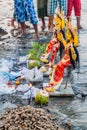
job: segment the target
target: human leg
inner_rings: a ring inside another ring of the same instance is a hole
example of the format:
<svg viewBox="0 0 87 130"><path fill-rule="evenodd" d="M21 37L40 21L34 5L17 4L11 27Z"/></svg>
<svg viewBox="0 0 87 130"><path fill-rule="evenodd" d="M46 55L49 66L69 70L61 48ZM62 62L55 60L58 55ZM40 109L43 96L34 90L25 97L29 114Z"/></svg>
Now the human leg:
<svg viewBox="0 0 87 130"><path fill-rule="evenodd" d="M28 20L30 20L30 21L33 25L35 32L36 37L38 40L39 36L38 33L38 29L37 25L38 21L37 19L35 10L33 0L25 0L25 2L24 3L27 14Z"/></svg>
<svg viewBox="0 0 87 130"><path fill-rule="evenodd" d="M15 21L15 10L13 13L13 16L8 24L10 26L12 26L15 30L16 28L14 23Z"/></svg>
<svg viewBox="0 0 87 130"><path fill-rule="evenodd" d="M34 30L35 30L36 38L37 39L39 39L38 31L38 27L37 24L33 24Z"/></svg>
<svg viewBox="0 0 87 130"><path fill-rule="evenodd" d="M25 23L23 22L21 23L20 23L21 35L24 35L25 33Z"/></svg>
<svg viewBox="0 0 87 130"><path fill-rule="evenodd" d="M53 16L49 16L48 27L49 31L52 31L53 29L53 19L54 17Z"/></svg>
<svg viewBox="0 0 87 130"><path fill-rule="evenodd" d="M25 33L25 21L27 21L27 16L26 11L24 5L24 1L20 0L15 0L14 3L14 18L18 23L18 30L20 27L21 31L21 35L24 35Z"/></svg>
<svg viewBox="0 0 87 130"><path fill-rule="evenodd" d="M70 18L71 16L73 4L73 0L68 0L68 4L67 11L67 16L68 20L72 19Z"/></svg>
<svg viewBox="0 0 87 130"><path fill-rule="evenodd" d="M64 10L64 14L66 17L67 13L68 0L59 0L60 9L63 10Z"/></svg>
<svg viewBox="0 0 87 130"><path fill-rule="evenodd" d="M42 27L42 32L45 28L45 21L44 17L40 19L42 20L42 22L41 29Z"/></svg>
<svg viewBox="0 0 87 130"><path fill-rule="evenodd" d="M81 1L79 0L74 0L73 5L74 3L74 9L77 22L77 27L78 29L82 29L82 26L80 25L81 13Z"/></svg>
<svg viewBox="0 0 87 130"><path fill-rule="evenodd" d="M14 22L15 20L12 18L8 24L10 26L14 27L15 29Z"/></svg>
<svg viewBox="0 0 87 130"><path fill-rule="evenodd" d="M47 0L37 0L37 6L38 18L40 18L42 23L41 27L42 31L45 29L45 18L43 17L47 16Z"/></svg>
<svg viewBox="0 0 87 130"><path fill-rule="evenodd" d="M83 28L80 23L80 19L82 18L77 16L76 18L77 22L77 29L83 29Z"/></svg>
<svg viewBox="0 0 87 130"><path fill-rule="evenodd" d="M49 30L52 30L53 28L53 21L55 10L57 6L58 1L57 3L58 0L48 0L48 4L47 11L49 18L49 23L48 24Z"/></svg>

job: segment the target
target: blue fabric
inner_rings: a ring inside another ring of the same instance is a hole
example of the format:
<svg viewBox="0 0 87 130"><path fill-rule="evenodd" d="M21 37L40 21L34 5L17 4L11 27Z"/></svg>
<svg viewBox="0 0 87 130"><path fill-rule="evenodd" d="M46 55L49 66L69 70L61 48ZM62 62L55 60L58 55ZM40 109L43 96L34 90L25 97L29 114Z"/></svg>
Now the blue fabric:
<svg viewBox="0 0 87 130"><path fill-rule="evenodd" d="M33 24L37 24L38 21L37 20L36 14L34 6L33 0L14 0L14 17L18 22L22 22L29 21Z"/></svg>
<svg viewBox="0 0 87 130"><path fill-rule="evenodd" d="M9 79L11 81L15 80L18 76L15 76L11 74L8 72L0 72L0 74L4 80Z"/></svg>
<svg viewBox="0 0 87 130"><path fill-rule="evenodd" d="M67 14L67 8L68 0L61 0L59 1L60 9L63 9L64 11L65 17Z"/></svg>

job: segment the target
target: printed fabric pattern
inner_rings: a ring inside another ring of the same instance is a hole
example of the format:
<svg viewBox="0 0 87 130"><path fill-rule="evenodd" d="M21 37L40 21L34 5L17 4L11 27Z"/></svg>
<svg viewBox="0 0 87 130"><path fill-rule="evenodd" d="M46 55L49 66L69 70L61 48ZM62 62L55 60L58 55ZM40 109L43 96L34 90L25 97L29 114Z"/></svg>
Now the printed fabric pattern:
<svg viewBox="0 0 87 130"><path fill-rule="evenodd" d="M29 21L33 24L37 24L38 20L37 19L35 10L33 0L14 0L14 11L15 9L14 14L14 19L16 19L19 23L27 21Z"/></svg>

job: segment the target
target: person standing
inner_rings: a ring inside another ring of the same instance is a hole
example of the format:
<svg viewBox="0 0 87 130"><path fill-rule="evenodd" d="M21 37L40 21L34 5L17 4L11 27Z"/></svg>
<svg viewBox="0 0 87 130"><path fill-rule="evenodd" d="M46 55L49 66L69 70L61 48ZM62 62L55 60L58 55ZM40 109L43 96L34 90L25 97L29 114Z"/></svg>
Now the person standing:
<svg viewBox="0 0 87 130"><path fill-rule="evenodd" d="M14 12L15 14L14 19L18 21L18 23L20 23L22 34L20 35L24 35L25 33L25 23L26 21L30 21L32 23L35 30L36 38L37 40L39 38L38 31L38 27L37 26L38 20L37 19L35 10L33 0L14 0Z"/></svg>
<svg viewBox="0 0 87 130"><path fill-rule="evenodd" d="M63 8L65 17L67 14L67 0L48 0L48 4L47 11L49 18L49 29L52 30L53 28L53 21L55 9L56 9L59 4L60 10L62 10Z"/></svg>
<svg viewBox="0 0 87 130"><path fill-rule="evenodd" d="M68 0L68 5L67 16L69 20L72 12L73 6L74 8L74 12L76 17L77 23L77 29L82 29L82 26L80 25L81 11L81 0Z"/></svg>

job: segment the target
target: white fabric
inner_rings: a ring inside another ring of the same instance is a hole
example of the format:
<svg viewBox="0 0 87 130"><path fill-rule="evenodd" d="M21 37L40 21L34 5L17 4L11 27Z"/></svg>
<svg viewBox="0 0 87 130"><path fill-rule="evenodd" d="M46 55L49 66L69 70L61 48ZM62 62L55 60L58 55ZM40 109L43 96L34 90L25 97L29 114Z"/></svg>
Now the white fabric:
<svg viewBox="0 0 87 130"><path fill-rule="evenodd" d="M18 73L22 76L24 77L22 78L25 78L28 84L30 81L34 82L43 81L43 74L41 70L40 69L36 69L38 68L36 67L30 70L24 67L23 70L22 70Z"/></svg>
<svg viewBox="0 0 87 130"><path fill-rule="evenodd" d="M28 91L30 87L29 86L28 84L22 84L18 85L18 87L16 88L16 92L17 91L25 92Z"/></svg>
<svg viewBox="0 0 87 130"><path fill-rule="evenodd" d="M21 99L24 99L35 98L36 94L40 89L33 87L21 97L23 98Z"/></svg>

